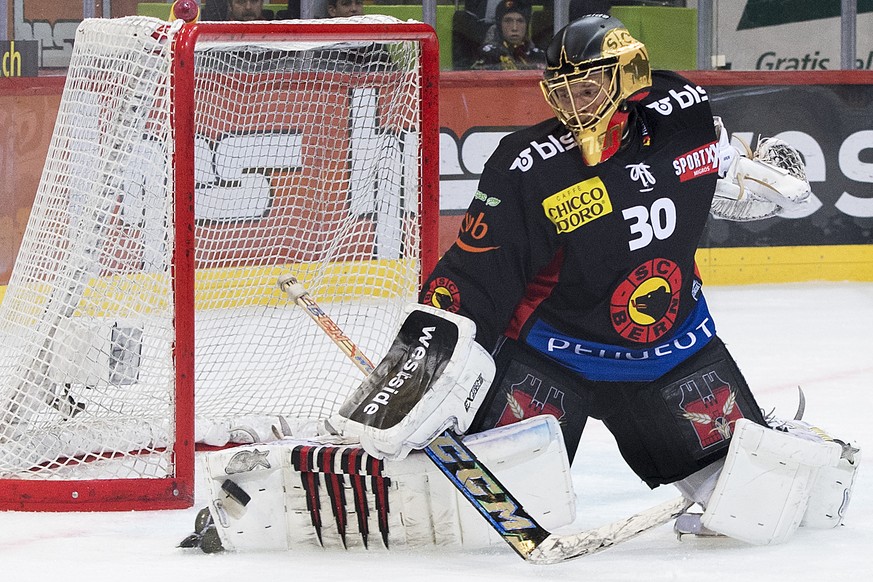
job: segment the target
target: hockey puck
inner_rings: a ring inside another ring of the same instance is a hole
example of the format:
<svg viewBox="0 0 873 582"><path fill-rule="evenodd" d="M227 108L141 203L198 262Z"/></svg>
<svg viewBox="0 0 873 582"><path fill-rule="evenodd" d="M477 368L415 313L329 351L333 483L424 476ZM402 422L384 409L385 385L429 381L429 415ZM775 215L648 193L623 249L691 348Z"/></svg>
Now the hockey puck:
<svg viewBox="0 0 873 582"><path fill-rule="evenodd" d="M222 490L232 499L244 507L248 504L251 499L249 495L240 487L235 483L229 479L226 479L221 486Z"/></svg>

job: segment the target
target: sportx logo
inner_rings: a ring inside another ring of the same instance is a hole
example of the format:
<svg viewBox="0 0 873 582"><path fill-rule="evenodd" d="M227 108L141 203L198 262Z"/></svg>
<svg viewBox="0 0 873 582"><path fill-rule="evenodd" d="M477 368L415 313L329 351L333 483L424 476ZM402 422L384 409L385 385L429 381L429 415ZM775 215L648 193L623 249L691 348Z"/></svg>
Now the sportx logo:
<svg viewBox="0 0 873 582"><path fill-rule="evenodd" d="M684 109L705 101L709 99L705 90L699 86L693 86L686 84L685 89L679 91L671 90L669 92L670 97L666 97L646 105L646 107L666 116L673 112L674 102L678 105L680 109Z"/></svg>
<svg viewBox="0 0 873 582"><path fill-rule="evenodd" d="M510 170L519 170L526 172L532 168L535 160L533 153L536 153L540 159L548 159L560 153L571 150L577 145L571 133L567 133L557 138L550 134L547 141L543 142L538 142L534 141L530 142L531 147L522 150L510 166Z"/></svg>
<svg viewBox="0 0 873 582"><path fill-rule="evenodd" d="M680 182L684 182L705 175L717 172L719 164L718 147L717 142L713 142L686 153L680 156L673 161L673 165L676 175L680 177Z"/></svg>

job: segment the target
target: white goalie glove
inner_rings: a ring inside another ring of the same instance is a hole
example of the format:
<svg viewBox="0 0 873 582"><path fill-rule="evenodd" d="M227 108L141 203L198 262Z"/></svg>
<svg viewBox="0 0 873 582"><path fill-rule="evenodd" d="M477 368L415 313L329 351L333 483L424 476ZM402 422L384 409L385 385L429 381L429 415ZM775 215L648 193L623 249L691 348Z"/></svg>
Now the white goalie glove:
<svg viewBox="0 0 873 582"><path fill-rule="evenodd" d="M387 354L372 373L329 420L330 428L346 437L357 437L366 451L377 458L402 459L413 449L423 449L438 435L450 428L461 435L467 431L487 393L495 373L493 358L475 341L476 324L467 318L428 306L414 304L407 307L405 321Z"/></svg>
<svg viewBox="0 0 873 582"><path fill-rule="evenodd" d="M719 140L718 144L720 161L718 182L710 213L716 218L735 221L749 221L765 219L773 216L790 217L802 214L813 198L802 158L795 148L783 141L775 138L761 138L754 154L750 151L741 152L731 145L728 134L719 117L714 118Z"/></svg>

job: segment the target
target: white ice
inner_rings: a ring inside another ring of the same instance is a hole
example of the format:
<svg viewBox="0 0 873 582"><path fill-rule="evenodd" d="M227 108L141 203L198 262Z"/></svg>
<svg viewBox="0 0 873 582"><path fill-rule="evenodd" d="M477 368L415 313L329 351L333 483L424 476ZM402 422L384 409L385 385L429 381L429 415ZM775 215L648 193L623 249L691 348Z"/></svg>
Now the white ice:
<svg viewBox="0 0 873 582"><path fill-rule="evenodd" d="M862 463L853 498L843 525L833 530L800 530L786 545L755 547L728 539L676 538L668 524L602 553L558 565L538 566L526 564L507 547L481 552L443 551L409 552L320 551L206 555L197 550L180 550L175 545L191 530L196 510L206 504L200 487L195 507L180 511L69 514L0 512L0 577L3 581L58 580L65 582L214 581L388 581L413 579L417 582L445 581L578 580L592 581L735 580L792 582L803 581L845 581L866 578L873 569L873 489L869 461ZM806 417L840 437L873 447L873 283L808 283L802 284L707 288L707 295L719 331L742 368L762 407L793 415L800 385L807 397ZM604 427L595 421L588 425L572 472L578 499L578 529L600 525L677 496L672 486L650 491L625 467Z"/></svg>

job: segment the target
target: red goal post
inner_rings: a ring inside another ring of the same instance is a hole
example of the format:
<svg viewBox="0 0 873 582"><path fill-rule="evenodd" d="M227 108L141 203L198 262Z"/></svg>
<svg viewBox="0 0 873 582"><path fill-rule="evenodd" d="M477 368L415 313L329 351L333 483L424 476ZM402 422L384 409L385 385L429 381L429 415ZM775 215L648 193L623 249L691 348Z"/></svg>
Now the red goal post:
<svg viewBox="0 0 873 582"><path fill-rule="evenodd" d="M269 439L269 427L280 418L301 422L327 417L360 382L359 372L275 286L277 275L291 271L317 295L325 310L374 358L388 350L404 303L415 300L420 283L436 262L438 227L438 46L432 27L376 16L313 21L171 24L151 18L89 19L79 27L53 137L25 236L0 313L0 510L91 511L184 508L194 503L195 445Z"/></svg>

